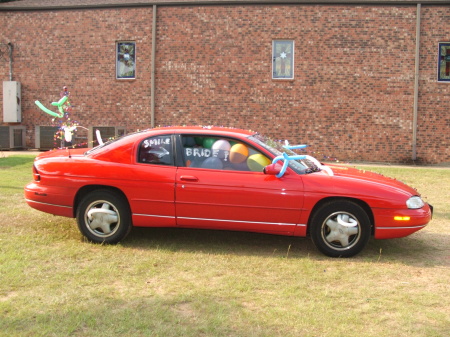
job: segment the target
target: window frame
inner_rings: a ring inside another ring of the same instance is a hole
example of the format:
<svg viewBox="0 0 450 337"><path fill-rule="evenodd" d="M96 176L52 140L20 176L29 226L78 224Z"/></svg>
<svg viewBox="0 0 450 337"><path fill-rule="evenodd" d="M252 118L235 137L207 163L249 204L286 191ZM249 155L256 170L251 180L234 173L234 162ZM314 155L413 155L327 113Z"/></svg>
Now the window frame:
<svg viewBox="0 0 450 337"><path fill-rule="evenodd" d="M115 76L116 80L135 80L136 78L136 72L137 66L136 43L137 42L128 40L123 40L125 41L116 41L115 46ZM121 57L125 57L125 53L123 56L120 49L122 45L127 45L132 46L133 50L133 52L132 53L128 53L128 57L132 56L133 65L132 66L133 70L132 71L132 75L128 76L122 75L122 77L119 73L120 64L118 63L122 62Z"/></svg>
<svg viewBox="0 0 450 337"><path fill-rule="evenodd" d="M160 134L158 135L151 136L145 138L140 141L137 150L137 163L142 164L148 165L167 166L176 166L177 160L176 152L176 148L174 138L172 134ZM143 161L142 158L141 151L143 147L143 144L150 139L159 138L164 138L162 137L170 139L170 144L168 144L168 148L169 146L171 151L168 155L170 158L170 163L168 163L160 162L162 163Z"/></svg>
<svg viewBox="0 0 450 337"><path fill-rule="evenodd" d="M272 41L272 80L294 80L295 76L295 41L290 39L276 39ZM287 57L280 53L280 56L277 56L277 46L285 44L283 45L289 44L291 49L291 55L289 65L291 69L291 76L277 76L276 73L277 66L276 63L277 59L281 58L283 59Z"/></svg>
<svg viewBox="0 0 450 337"><path fill-rule="evenodd" d="M445 68L450 67L450 42L439 42L438 45L438 50L437 71L437 82L442 83L450 83L450 76L445 76L445 78L441 78L442 71L443 73L442 68ZM446 50L446 54L442 55L443 50L442 49ZM442 60L444 57L444 63L446 64L442 64Z"/></svg>
<svg viewBox="0 0 450 337"><path fill-rule="evenodd" d="M261 173L258 171L252 171L249 167L248 170L243 170L238 167L233 169L221 168L212 168L191 166L187 166L187 161L186 157L185 148L183 145L183 137L190 137L213 138L218 140L222 139L226 140L230 142L234 142L239 143L244 145L255 154L257 153L264 156L271 162L271 157L266 153L266 149L263 151L250 144L242 139L230 137L225 135L209 134L204 133L202 134L193 134L188 133L184 134L179 134L177 140L176 139L178 149L176 161L178 167L196 169L215 170L227 172L234 172L257 173ZM210 158L213 156L205 157L206 158Z"/></svg>

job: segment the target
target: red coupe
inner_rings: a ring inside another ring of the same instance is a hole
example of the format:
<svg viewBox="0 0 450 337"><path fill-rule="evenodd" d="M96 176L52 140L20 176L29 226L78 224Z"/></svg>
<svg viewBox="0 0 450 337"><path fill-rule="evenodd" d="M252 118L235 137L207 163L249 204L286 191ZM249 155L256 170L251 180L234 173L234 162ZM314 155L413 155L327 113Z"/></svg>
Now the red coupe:
<svg viewBox="0 0 450 337"><path fill-rule="evenodd" d="M25 198L30 207L55 215L76 218L80 232L90 241L100 243L116 243L124 239L133 227L172 227L213 229L256 232L303 237L309 235L317 248L324 254L334 257L350 257L361 251L372 235L377 239L404 237L424 228L431 219L432 207L423 201L417 191L394 179L344 166L325 166L295 147L275 141L253 132L235 129L208 127L170 127L152 129L124 136L91 149L65 149L46 152L36 157L33 168L33 181L25 187Z"/></svg>

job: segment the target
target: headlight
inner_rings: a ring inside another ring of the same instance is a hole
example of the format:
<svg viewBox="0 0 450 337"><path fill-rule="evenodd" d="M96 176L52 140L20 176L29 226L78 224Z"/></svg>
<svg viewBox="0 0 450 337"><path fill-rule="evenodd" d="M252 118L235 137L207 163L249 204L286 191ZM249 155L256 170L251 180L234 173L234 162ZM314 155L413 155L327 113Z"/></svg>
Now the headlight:
<svg viewBox="0 0 450 337"><path fill-rule="evenodd" d="M422 199L418 196L413 196L407 200L406 204L409 209L417 209L422 208L425 204Z"/></svg>

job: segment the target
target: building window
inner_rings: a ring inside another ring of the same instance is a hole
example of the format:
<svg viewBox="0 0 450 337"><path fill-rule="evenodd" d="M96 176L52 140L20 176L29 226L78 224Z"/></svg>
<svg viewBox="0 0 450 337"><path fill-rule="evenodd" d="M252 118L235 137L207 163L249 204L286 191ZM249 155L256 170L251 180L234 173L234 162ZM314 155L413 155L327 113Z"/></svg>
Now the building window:
<svg viewBox="0 0 450 337"><path fill-rule="evenodd" d="M136 43L128 41L124 42L116 42L116 79L136 79Z"/></svg>
<svg viewBox="0 0 450 337"><path fill-rule="evenodd" d="M272 48L272 79L294 79L294 40L274 40Z"/></svg>
<svg viewBox="0 0 450 337"><path fill-rule="evenodd" d="M449 82L450 84L450 42L446 42L444 43L439 43L439 49L438 70L438 81L441 82Z"/></svg>

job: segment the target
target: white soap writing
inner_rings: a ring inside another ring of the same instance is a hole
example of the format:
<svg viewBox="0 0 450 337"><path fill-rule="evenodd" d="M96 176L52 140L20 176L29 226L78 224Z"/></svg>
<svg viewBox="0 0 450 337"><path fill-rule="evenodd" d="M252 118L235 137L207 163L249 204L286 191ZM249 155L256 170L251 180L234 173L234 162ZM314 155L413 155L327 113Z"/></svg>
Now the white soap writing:
<svg viewBox="0 0 450 337"><path fill-rule="evenodd" d="M223 153L221 157L223 158L224 157L226 162L229 154L229 151L220 150L216 149L210 150L212 149L198 148L186 148L185 151L186 156L189 157L207 158L210 157L219 157L219 153Z"/></svg>
<svg viewBox="0 0 450 337"><path fill-rule="evenodd" d="M158 145L170 145L170 138L156 138L154 139L146 139L143 144L144 144L144 148L146 148Z"/></svg>

